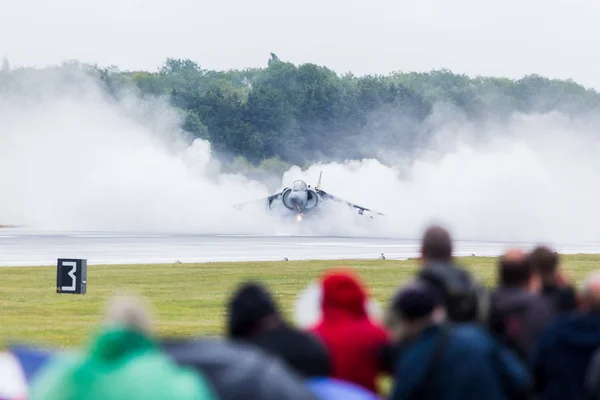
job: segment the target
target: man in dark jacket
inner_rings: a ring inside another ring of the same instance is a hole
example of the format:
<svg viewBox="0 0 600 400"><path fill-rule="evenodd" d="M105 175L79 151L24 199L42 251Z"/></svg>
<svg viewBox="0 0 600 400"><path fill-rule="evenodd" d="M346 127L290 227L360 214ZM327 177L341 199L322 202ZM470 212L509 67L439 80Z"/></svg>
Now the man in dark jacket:
<svg viewBox="0 0 600 400"><path fill-rule="evenodd" d="M441 299L437 291L427 283L416 283L404 289L394 298L392 307L401 321L403 327L401 336L397 338L401 344L397 350L394 365L394 375L396 379L390 398L392 400L408 400L426 398L445 400L467 400L471 399L502 400L527 395L531 386L531 379L525 366L514 353L499 343L480 326L473 323L466 323L455 325L440 323L444 313Z"/></svg>
<svg viewBox="0 0 600 400"><path fill-rule="evenodd" d="M325 345L316 337L293 327L286 322L280 312L274 300L264 287L257 283L249 282L240 286L230 299L228 306L228 319L227 330L228 338L258 347L280 358L291 368L306 378L329 376L331 371L330 360Z"/></svg>
<svg viewBox="0 0 600 400"><path fill-rule="evenodd" d="M488 320L490 295L484 286L475 281L470 273L453 262L453 245L450 233L441 226L433 225L425 230L421 243L421 267L416 276L416 282L424 282L436 288L441 296L446 316L449 321L457 323L474 323L486 324ZM396 317L394 312L391 308L386 311L385 320L386 327L391 331L403 330L401 323ZM396 346L395 344L390 344L381 348L380 359L386 370L390 368L389 364Z"/></svg>
<svg viewBox="0 0 600 400"><path fill-rule="evenodd" d="M585 385L586 373L595 350L600 349L600 275L592 275L585 281L581 296L582 309L559 316L542 334L533 356L533 369L537 391L543 400L585 399Z"/></svg>
<svg viewBox="0 0 600 400"><path fill-rule="evenodd" d="M548 299L530 291L530 283L532 279L532 268L526 253L518 249L508 251L499 259L498 278L498 287L491 295L491 306L488 325L491 332L504 344L510 347L520 355L525 362L529 362L533 348L542 332L550 323L555 316L554 308Z"/></svg>
<svg viewBox="0 0 600 400"><path fill-rule="evenodd" d="M448 231L441 226L431 226L425 232L422 240L421 257L423 266L416 276L418 280L425 281L435 286L441 291L448 319L454 322L483 322L487 319L488 303L488 295L484 287L474 280L469 272L453 263L452 254L453 250L452 239Z"/></svg>
<svg viewBox="0 0 600 400"><path fill-rule="evenodd" d="M546 246L538 246L530 253L530 260L533 271L537 276L540 282L541 287L540 291L543 296L547 298L552 302L557 313L564 313L576 309L577 305L577 299L575 287L567 282L562 272L559 268L559 255Z"/></svg>

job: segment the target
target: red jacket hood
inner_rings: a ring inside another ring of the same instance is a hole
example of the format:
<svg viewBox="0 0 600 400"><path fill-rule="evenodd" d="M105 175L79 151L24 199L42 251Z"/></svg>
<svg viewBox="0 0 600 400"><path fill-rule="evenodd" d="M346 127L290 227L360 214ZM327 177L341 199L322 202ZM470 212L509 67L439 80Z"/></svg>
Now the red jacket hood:
<svg viewBox="0 0 600 400"><path fill-rule="evenodd" d="M367 317L366 306L366 300L368 296L366 290L358 278L352 273L348 271L334 271L326 274L322 280L322 305L323 319L327 320L340 314L357 318Z"/></svg>

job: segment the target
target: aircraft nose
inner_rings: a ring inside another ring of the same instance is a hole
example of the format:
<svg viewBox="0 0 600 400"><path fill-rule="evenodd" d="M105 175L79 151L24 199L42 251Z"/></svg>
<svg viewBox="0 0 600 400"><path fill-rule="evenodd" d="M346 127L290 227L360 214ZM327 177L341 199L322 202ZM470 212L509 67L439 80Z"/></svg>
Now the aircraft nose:
<svg viewBox="0 0 600 400"><path fill-rule="evenodd" d="M304 204L306 200L305 197L307 196L302 196L302 194L300 193L292 193L290 196L290 201L294 204L298 205L302 205Z"/></svg>

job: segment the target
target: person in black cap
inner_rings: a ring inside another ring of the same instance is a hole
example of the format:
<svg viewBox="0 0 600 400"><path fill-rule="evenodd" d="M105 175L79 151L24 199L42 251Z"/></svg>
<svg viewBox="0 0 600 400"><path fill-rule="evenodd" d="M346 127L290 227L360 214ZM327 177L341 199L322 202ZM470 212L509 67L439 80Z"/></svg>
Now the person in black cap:
<svg viewBox="0 0 600 400"><path fill-rule="evenodd" d="M427 326L434 325L445 320L445 312L442 295L438 289L432 285L425 282L417 282L407 286L394 297L391 304L392 316L395 320L393 335L396 341L401 342L409 340L415 337Z"/></svg>
<svg viewBox="0 0 600 400"><path fill-rule="evenodd" d="M443 296L435 286L421 281L403 288L392 300L391 308L401 328L394 336L398 344L393 361L393 371L396 378L390 399L394 400L422 398L449 399L475 399L498 400L509 398L520 398L529 394L531 389L531 378L525 365L508 349L500 344L488 333L476 323L454 324L446 321Z"/></svg>
<svg viewBox="0 0 600 400"><path fill-rule="evenodd" d="M230 299L228 307L228 319L227 332L229 337L234 338L248 337L268 329L270 327L279 326L283 323L283 319L279 312L275 303L271 296L259 283L249 282L240 286L237 291Z"/></svg>
<svg viewBox="0 0 600 400"><path fill-rule="evenodd" d="M228 304L227 336L231 339L256 346L267 352L280 357L294 370L305 378L328 377L331 371L329 357L323 344L314 336L293 327L286 322L272 297L262 285L254 282L248 282L241 285L231 298Z"/></svg>

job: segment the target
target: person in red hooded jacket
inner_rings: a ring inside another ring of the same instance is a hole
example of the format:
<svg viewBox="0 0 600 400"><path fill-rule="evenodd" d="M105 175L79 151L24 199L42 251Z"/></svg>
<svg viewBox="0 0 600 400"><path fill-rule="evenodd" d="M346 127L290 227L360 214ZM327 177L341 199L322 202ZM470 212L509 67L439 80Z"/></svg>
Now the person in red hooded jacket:
<svg viewBox="0 0 600 400"><path fill-rule="evenodd" d="M348 271L330 271L323 276L321 283L322 294L321 303L321 321L309 331L322 339L330 355L332 370L332 377L347 381L361 386L377 394L377 376L385 371L380 361L380 351L382 347L389 343L389 335L383 326L370 319L366 308L368 297L366 290L358 278Z"/></svg>

